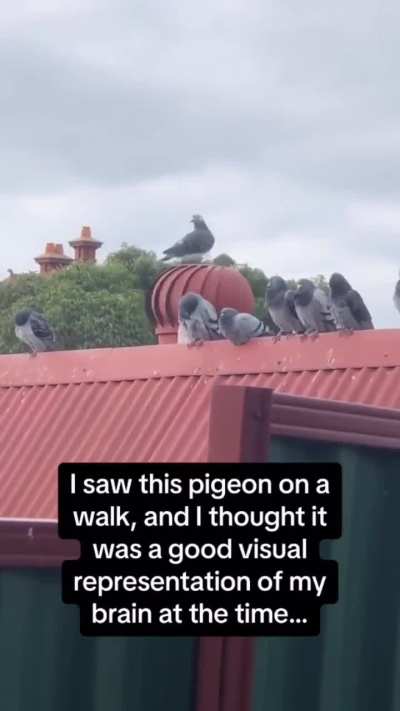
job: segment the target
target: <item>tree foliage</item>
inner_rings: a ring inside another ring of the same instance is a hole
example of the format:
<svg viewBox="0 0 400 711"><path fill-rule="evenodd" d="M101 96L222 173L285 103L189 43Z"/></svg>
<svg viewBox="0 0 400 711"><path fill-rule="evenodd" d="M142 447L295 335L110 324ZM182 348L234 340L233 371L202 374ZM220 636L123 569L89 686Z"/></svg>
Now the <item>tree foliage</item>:
<svg viewBox="0 0 400 711"><path fill-rule="evenodd" d="M222 253L215 258L214 257L213 263L218 266L227 267L234 266L235 262L229 255L225 253Z"/></svg>
<svg viewBox="0 0 400 711"><path fill-rule="evenodd" d="M123 243L120 250L109 255L106 261L106 265L123 267L131 273L136 288L145 290L151 288L159 272L165 268L165 264L159 261L155 253L132 246Z"/></svg>
<svg viewBox="0 0 400 711"><path fill-rule="evenodd" d="M16 339L14 331L14 318L17 311L24 308L34 309L45 314L57 335L57 348L64 349L92 348L149 344L155 342L153 329L146 315L145 306L145 291L137 286L144 274L137 275L122 264L113 263L102 266L90 265L74 265L60 272L44 278L38 275L19 276L17 279L0 283L0 353L12 353L25 351L26 347Z"/></svg>

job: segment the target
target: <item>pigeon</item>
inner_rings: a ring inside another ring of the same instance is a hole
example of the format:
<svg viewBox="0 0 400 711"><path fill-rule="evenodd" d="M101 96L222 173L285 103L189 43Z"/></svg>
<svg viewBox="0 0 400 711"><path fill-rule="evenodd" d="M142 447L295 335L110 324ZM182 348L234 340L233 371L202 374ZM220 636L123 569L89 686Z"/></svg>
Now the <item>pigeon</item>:
<svg viewBox="0 0 400 711"><path fill-rule="evenodd" d="M196 262L201 261L204 255L208 253L212 248L215 242L215 238L207 226L203 218L199 215L194 215L191 221L194 225L194 229L179 241L163 252L164 256L161 261L166 261L174 258L178 258L187 263L191 261Z"/></svg>
<svg viewBox="0 0 400 711"><path fill-rule="evenodd" d="M298 287L294 295L294 300L297 317L305 329L305 335L315 334L316 335L321 332L334 331L336 330L335 322L332 314L330 298L321 288L315 286L311 280L307 279L300 279Z"/></svg>
<svg viewBox="0 0 400 711"><path fill-rule="evenodd" d="M54 350L55 342L55 335L44 316L32 310L24 310L17 313L15 317L15 333L17 338L29 346L33 355L35 355L39 352Z"/></svg>
<svg viewBox="0 0 400 711"><path fill-rule="evenodd" d="M265 309L263 317L263 322L266 329L266 335L270 335L276 337L278 336L279 329L276 325L271 316L268 309Z"/></svg>
<svg viewBox="0 0 400 711"><path fill-rule="evenodd" d="M360 294L354 290L341 273L334 273L330 278L329 282L332 307L332 313L338 330L347 331L375 329L374 328L371 316Z"/></svg>
<svg viewBox="0 0 400 711"><path fill-rule="evenodd" d="M274 338L279 339L281 335L286 334L301 333L305 330L297 316L294 301L294 290L288 288L286 281L281 276L275 276L270 279L266 288L265 299L265 306L269 313L278 331Z"/></svg>
<svg viewBox="0 0 400 711"><path fill-rule="evenodd" d="M236 310L231 308L222 308L219 318L219 329L222 335L229 340L235 345L242 345L246 343L252 338L268 335L265 324L253 315L246 313L240 313Z"/></svg>
<svg viewBox="0 0 400 711"><path fill-rule="evenodd" d="M400 313L400 279L399 279L396 284L395 290L394 294L393 299L395 306Z"/></svg>
<svg viewBox="0 0 400 711"><path fill-rule="evenodd" d="M218 328L218 316L215 308L211 303L196 293L188 292L180 299L179 310L178 343L184 344L188 346L199 345L208 340L217 340L221 338Z"/></svg>

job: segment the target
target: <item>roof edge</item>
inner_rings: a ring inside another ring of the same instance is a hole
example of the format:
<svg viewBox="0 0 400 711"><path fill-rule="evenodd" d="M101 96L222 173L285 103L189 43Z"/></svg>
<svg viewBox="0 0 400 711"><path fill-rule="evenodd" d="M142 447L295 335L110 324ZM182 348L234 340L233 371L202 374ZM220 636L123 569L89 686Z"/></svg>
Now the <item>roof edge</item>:
<svg viewBox="0 0 400 711"><path fill-rule="evenodd" d="M80 545L78 541L63 540L58 537L58 522L52 521L17 519L1 519L0 520L0 568L31 568L58 567L64 560L80 558Z"/></svg>
<svg viewBox="0 0 400 711"><path fill-rule="evenodd" d="M366 446L385 449L400 450L400 410L394 410L344 402L300 397L273 392L272 402L271 435L323 441Z"/></svg>
<svg viewBox="0 0 400 711"><path fill-rule="evenodd" d="M360 331L350 335L335 333L320 334L316 339L297 336L282 338L277 344L270 338L254 339L246 345L238 347L226 341L208 342L198 348L188 348L182 345L172 344L117 348L59 351L48 353L39 353L35 359L28 354L0 355L0 387L13 387L157 379L161 378L176 377L256 374L389 367L400 367L400 329Z"/></svg>

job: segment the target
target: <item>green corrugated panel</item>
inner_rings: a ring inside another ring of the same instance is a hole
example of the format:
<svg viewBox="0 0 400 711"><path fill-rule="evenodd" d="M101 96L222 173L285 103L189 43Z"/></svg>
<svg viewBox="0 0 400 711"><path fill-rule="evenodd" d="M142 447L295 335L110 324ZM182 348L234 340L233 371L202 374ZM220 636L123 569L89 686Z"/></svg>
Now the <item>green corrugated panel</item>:
<svg viewBox="0 0 400 711"><path fill-rule="evenodd" d="M325 542L321 547L321 555L340 561L340 588L338 605L323 607L321 617L321 635L317 638L274 638L257 640L253 711L400 711L400 457L398 453L368 448L305 442L281 438L272 442L271 461L339 461L343 468L343 536L339 541Z"/></svg>
<svg viewBox="0 0 400 711"><path fill-rule="evenodd" d="M195 641L191 639L119 638L84 638L80 636L78 607L62 604L59 572L32 570L0 573L0 708L5 711L171 711L192 711L195 668Z"/></svg>

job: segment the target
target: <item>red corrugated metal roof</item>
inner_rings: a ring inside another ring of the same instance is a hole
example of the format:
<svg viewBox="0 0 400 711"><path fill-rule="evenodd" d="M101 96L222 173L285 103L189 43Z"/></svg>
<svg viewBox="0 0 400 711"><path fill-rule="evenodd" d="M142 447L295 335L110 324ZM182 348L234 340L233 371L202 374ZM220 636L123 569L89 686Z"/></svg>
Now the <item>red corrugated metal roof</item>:
<svg viewBox="0 0 400 711"><path fill-rule="evenodd" d="M302 341L298 336L275 344L269 339L258 339L243 347L235 347L227 342L217 342L191 349L176 345L48 353L32 358L27 355L0 356L0 517L54 519L57 514L56 488L57 466L63 461L204 461L206 457L210 393L217 376L221 383L270 387L283 393L400 409L400 330L383 330L344 336L337 334L323 334L316 340Z"/></svg>

